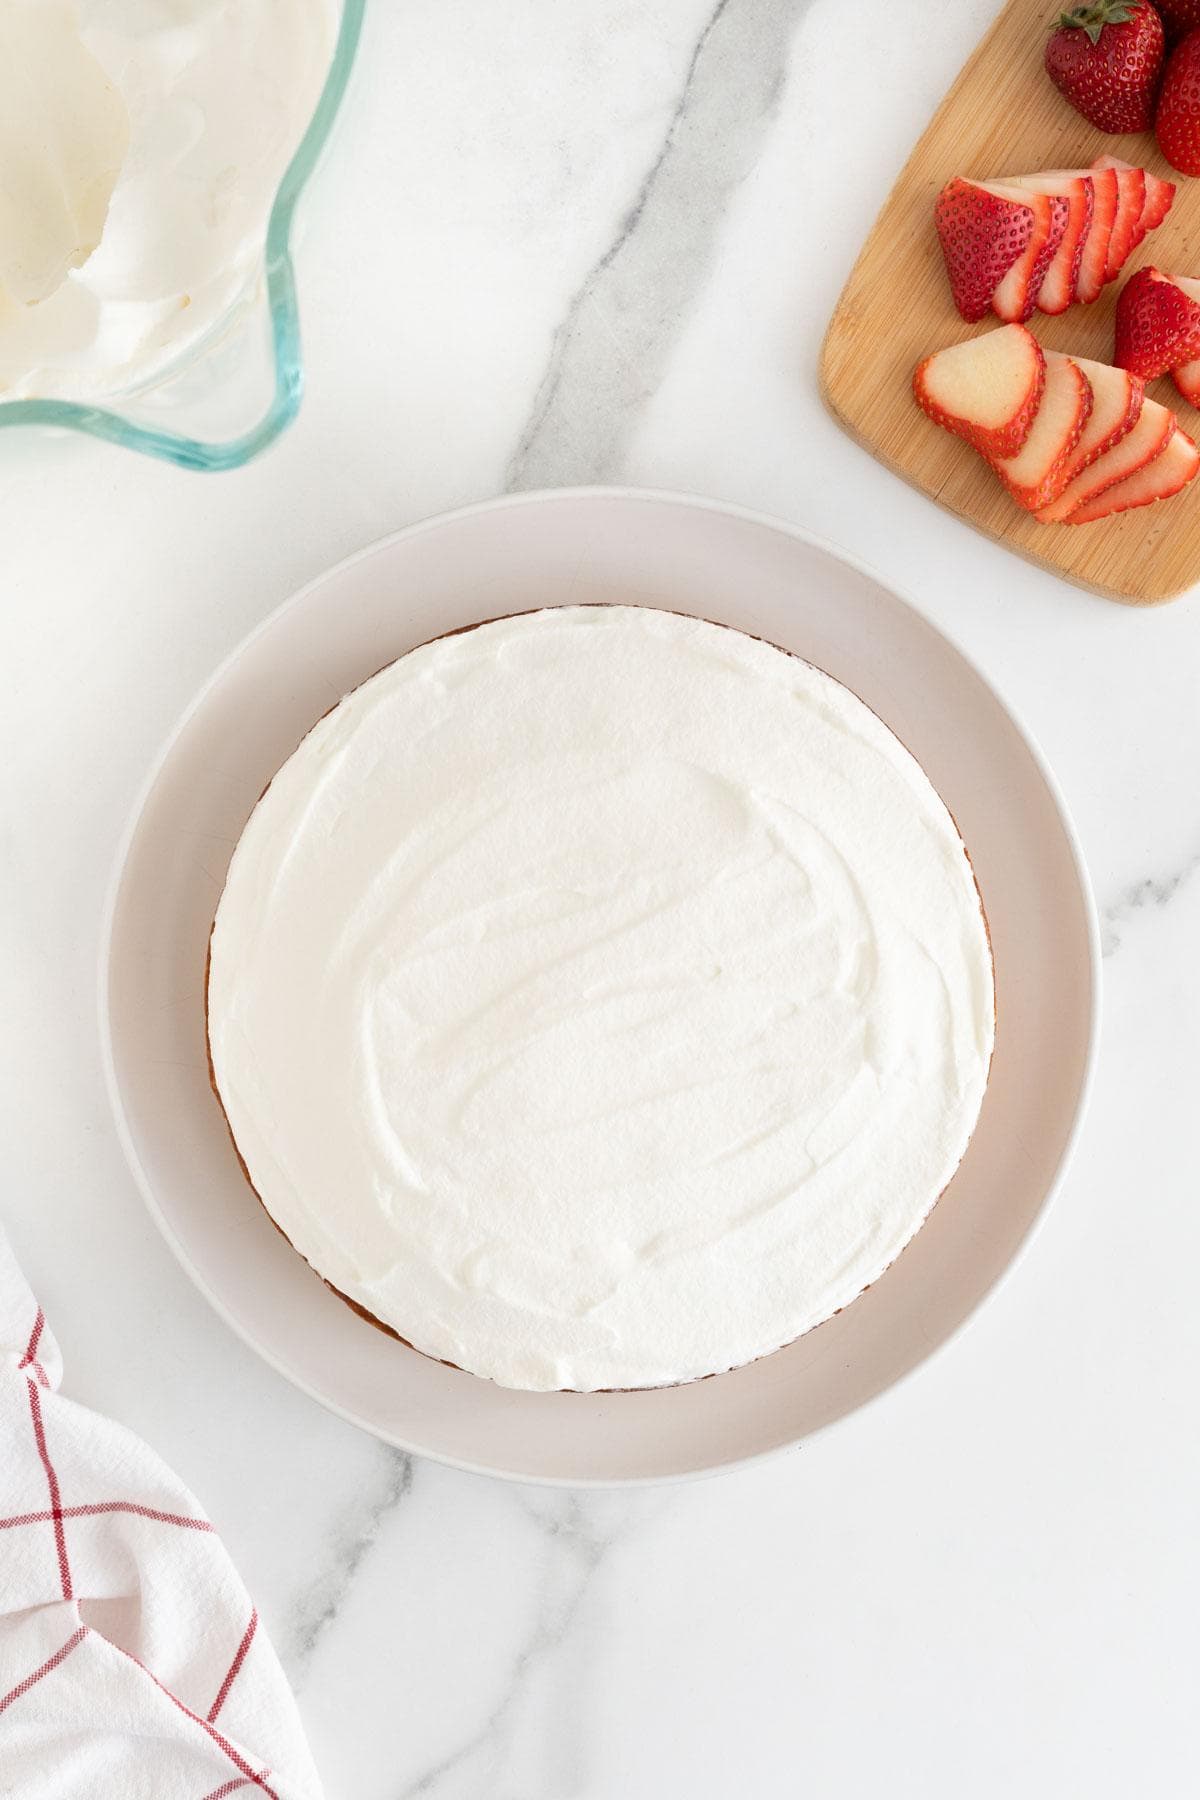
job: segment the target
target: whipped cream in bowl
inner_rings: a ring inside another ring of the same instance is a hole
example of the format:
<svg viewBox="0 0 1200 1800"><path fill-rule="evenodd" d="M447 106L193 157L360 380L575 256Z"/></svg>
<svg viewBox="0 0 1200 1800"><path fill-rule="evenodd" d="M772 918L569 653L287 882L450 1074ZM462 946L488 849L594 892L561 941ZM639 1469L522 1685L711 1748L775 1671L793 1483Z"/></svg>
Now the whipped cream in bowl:
<svg viewBox="0 0 1200 1800"><path fill-rule="evenodd" d="M363 0L168 0L0 0L0 424L45 421L70 424L199 466L231 466L268 442L294 412L300 389L296 317L288 252L292 209L336 111L357 40Z"/></svg>

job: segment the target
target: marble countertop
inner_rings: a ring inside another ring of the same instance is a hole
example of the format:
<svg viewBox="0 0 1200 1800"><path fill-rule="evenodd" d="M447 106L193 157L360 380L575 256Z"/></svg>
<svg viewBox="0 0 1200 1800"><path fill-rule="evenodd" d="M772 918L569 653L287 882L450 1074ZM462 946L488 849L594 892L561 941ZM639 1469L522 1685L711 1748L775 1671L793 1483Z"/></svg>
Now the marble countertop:
<svg viewBox="0 0 1200 1800"><path fill-rule="evenodd" d="M262 461L232 476L197 477L80 439L0 438L4 703L0 716L4 1209L15 1246L63 1341L69 1392L137 1428L189 1481L226 1536L290 1670L331 1800L722 1800L728 1795L942 1800L1183 1793L1193 1778L1200 1469L1195 1428L1200 1058L1200 605L1194 597L1144 614L1078 592L973 534L876 466L822 412L814 377L821 333L855 253L910 146L993 11L990 1L777 0L373 0L349 106L310 206L300 277L310 388L298 424ZM356 547L408 521L507 489L599 480L695 491L778 514L853 550L906 590L978 660L1042 741L1079 824L1104 921L1107 989L1099 1083L1078 1156L1032 1251L962 1339L869 1411L770 1465L700 1484L620 1495L527 1491L407 1459L320 1410L234 1340L175 1264L138 1197L114 1136L100 1070L95 1001L100 909L121 824L154 750L215 663L296 586Z"/></svg>

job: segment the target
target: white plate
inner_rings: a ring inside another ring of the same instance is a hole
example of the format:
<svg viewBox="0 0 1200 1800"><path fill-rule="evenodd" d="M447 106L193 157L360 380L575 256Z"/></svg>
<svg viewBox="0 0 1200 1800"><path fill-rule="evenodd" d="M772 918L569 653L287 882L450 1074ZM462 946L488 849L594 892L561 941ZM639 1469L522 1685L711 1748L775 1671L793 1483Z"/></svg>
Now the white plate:
<svg viewBox="0 0 1200 1800"><path fill-rule="evenodd" d="M638 492L592 490L520 497L469 509L404 531L327 574L279 609L215 674L166 747L136 811L114 886L102 988L103 1024L117 1124L138 1183L178 1257L220 1313L265 1359L314 1397L391 1443L465 1467L526 1480L596 1484L661 1479L715 1470L794 1444L877 1396L948 1340L998 1282L1046 1204L1076 1135L1093 1059L1099 1002L1096 920L1077 843L1046 765L979 673L941 634L867 572L789 527L701 502ZM993 935L998 1001L997 1045L986 1102L968 1156L925 1227L883 1278L844 1312L777 1354L740 1370L680 1388L608 1395L516 1394L419 1356L361 1321L327 1290L276 1232L244 1181L208 1081L202 991L208 933L232 848L261 790L315 720L351 687L411 647L463 623L565 601L650 604L727 623L791 649L841 680L872 706L920 760L958 822L977 872Z"/></svg>

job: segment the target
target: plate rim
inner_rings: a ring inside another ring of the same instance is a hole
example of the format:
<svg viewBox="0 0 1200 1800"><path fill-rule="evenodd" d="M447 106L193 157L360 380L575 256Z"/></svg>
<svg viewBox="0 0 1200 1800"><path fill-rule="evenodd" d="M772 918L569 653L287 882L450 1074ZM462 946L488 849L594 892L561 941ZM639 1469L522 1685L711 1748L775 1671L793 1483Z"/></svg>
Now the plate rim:
<svg viewBox="0 0 1200 1800"><path fill-rule="evenodd" d="M997 1297L1026 1258L1071 1168L1088 1114L1097 1072L1103 1004L1101 935L1098 912L1080 836L1058 777L1025 719L955 635L930 621L912 594L855 553L798 524L754 508L669 489L589 484L571 487L534 489L469 503L412 522L367 543L301 584L259 620L224 656L197 689L155 752L127 811L104 892L97 964L97 1009L102 1071L117 1138L141 1199L178 1264L227 1328L271 1369L327 1411L399 1450L475 1475L553 1489L610 1491L673 1485L749 1469L779 1458L867 1413L946 1354ZM503 1470L397 1438L311 1385L237 1318L192 1261L162 1207L136 1148L117 1071L110 987L112 951L123 880L140 823L157 784L191 721L250 646L319 588L393 545L486 513L567 502L608 500L676 506L732 518L785 536L848 567L902 605L923 632L947 643L992 697L1026 749L1054 805L1075 874L1086 927L1088 978L1088 1032L1077 1099L1059 1159L1035 1215L1004 1265L965 1315L931 1350L860 1403L794 1440L684 1471L624 1477L596 1476L563 1477Z"/></svg>

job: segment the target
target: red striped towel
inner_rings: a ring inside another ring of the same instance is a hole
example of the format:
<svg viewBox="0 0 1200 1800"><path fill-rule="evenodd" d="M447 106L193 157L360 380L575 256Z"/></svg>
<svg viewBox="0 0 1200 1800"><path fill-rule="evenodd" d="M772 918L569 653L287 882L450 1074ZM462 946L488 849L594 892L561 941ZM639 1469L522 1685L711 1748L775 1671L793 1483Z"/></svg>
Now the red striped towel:
<svg viewBox="0 0 1200 1800"><path fill-rule="evenodd" d="M0 1231L0 1794L25 1800L218 1800L238 1793L276 1800L318 1800L319 1786L288 1685L247 1593L219 1539L188 1490L148 1447L123 1427L61 1396L59 1349Z"/></svg>

